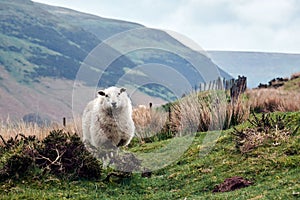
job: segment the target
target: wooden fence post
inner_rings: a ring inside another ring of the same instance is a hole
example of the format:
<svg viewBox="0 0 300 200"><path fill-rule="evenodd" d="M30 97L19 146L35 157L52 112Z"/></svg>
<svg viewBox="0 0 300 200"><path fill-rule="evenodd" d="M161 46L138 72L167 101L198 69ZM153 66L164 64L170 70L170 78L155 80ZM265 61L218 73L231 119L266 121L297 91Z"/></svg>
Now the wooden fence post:
<svg viewBox="0 0 300 200"><path fill-rule="evenodd" d="M66 119L67 118L63 117L63 126L66 127Z"/></svg>
<svg viewBox="0 0 300 200"><path fill-rule="evenodd" d="M230 89L230 94L233 105L234 104L236 100L237 100L240 95L240 94L244 93L247 87L247 78L243 76L238 76L238 79L234 81L234 82L231 88Z"/></svg>

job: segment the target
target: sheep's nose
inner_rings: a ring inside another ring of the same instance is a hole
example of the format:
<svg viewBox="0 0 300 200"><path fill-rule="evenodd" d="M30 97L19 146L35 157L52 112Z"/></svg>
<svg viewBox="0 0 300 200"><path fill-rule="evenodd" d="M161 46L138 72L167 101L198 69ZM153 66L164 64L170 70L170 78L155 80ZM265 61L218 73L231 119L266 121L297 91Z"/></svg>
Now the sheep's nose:
<svg viewBox="0 0 300 200"><path fill-rule="evenodd" d="M116 102L112 102L111 105L112 103L112 107L116 108L117 104Z"/></svg>

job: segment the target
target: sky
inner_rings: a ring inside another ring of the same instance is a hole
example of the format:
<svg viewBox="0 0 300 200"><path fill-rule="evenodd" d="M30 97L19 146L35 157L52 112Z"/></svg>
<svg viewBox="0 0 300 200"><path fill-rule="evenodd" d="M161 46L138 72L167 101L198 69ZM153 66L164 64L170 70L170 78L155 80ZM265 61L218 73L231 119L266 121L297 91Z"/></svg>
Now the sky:
<svg viewBox="0 0 300 200"><path fill-rule="evenodd" d="M300 0L34 0L34 1L52 5L60 6L104 17L140 23L151 28L156 28L174 31L184 35L194 41L205 50L251 51L293 53L300 53Z"/></svg>

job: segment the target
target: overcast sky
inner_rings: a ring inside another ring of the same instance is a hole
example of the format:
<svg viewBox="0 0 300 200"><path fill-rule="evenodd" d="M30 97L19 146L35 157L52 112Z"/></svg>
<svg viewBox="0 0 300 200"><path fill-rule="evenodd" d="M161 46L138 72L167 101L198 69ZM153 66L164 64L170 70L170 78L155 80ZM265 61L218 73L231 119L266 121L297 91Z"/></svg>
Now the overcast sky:
<svg viewBox="0 0 300 200"><path fill-rule="evenodd" d="M37 2L65 7L84 12L93 14L104 17L136 22L152 28L158 28L170 30L180 33L195 41L205 50L220 50L253 51L282 52L291 53L300 53L300 0L33 0Z"/></svg>

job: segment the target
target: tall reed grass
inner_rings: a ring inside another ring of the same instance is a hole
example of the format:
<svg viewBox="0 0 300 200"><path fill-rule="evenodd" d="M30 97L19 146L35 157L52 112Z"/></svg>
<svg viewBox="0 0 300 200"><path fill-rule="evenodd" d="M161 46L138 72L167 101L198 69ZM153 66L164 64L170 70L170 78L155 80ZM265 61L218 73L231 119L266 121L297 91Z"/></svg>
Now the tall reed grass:
<svg viewBox="0 0 300 200"><path fill-rule="evenodd" d="M246 94L248 96L251 109L256 112L273 112L278 111L283 112L300 111L300 93L298 92L293 91L289 91L278 89L268 88L270 89L256 89L247 91Z"/></svg>
<svg viewBox="0 0 300 200"><path fill-rule="evenodd" d="M142 106L138 107L133 110L133 115L132 115L135 125L135 133L139 141L144 141L144 139L152 137L156 135L157 134L162 132L167 121L168 115L165 111L161 109L156 108L158 109L153 108L153 109Z"/></svg>
<svg viewBox="0 0 300 200"><path fill-rule="evenodd" d="M203 93L193 93L182 99L172 106L172 114L171 123L174 130L181 133L188 132L195 132L213 130L220 130L228 128L232 125L238 124L248 119L250 111L247 102L242 98L238 98L235 103L231 103L224 91L211 91Z"/></svg>

